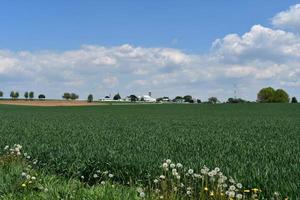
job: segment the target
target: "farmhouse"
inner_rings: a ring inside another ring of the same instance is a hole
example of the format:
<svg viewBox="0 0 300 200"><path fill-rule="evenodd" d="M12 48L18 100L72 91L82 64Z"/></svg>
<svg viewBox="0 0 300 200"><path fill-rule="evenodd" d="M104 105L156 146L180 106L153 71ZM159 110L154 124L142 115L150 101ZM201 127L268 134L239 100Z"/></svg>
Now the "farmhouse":
<svg viewBox="0 0 300 200"><path fill-rule="evenodd" d="M156 99L148 95L143 95L138 97L140 101L151 102L156 102Z"/></svg>

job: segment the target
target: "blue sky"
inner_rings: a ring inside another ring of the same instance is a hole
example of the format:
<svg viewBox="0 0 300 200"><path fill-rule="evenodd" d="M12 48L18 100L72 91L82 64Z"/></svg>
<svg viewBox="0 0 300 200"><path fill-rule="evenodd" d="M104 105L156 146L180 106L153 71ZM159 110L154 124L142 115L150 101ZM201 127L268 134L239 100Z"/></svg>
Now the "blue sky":
<svg viewBox="0 0 300 200"><path fill-rule="evenodd" d="M48 97L57 98L66 90L76 91L83 99L89 92L100 98L108 93L120 92L123 96L132 93L143 94L151 90L155 96L167 95L172 96L188 94L204 99L212 95L225 99L232 96L232 85L237 83L240 96L254 100L258 89L263 86L284 87L293 95L299 96L299 56L293 52L287 55L287 47L281 43L299 47L298 15L297 1L281 0L275 1L260 1L256 0L240 1L182 1L176 0L154 1L54 1L35 1L2 1L0 8L0 78L1 84L0 89L7 93L11 90L17 90L22 93L27 90L45 93ZM241 39L237 42L243 47L242 52L232 52L228 45L236 46L236 38L225 38L230 34L235 34ZM270 44L277 45L282 52L265 53ZM255 44L249 43L241 37L248 33L255 36L248 38L258 38L250 42L260 42ZM287 13L276 21L275 16L282 12ZM220 38L218 45L213 47L213 43ZM275 36L274 40L267 41L269 36ZM261 44L266 44L258 49L256 47ZM293 34L295 38L290 38L289 33ZM282 35L277 30L284 31ZM278 60L278 55L283 58ZM274 71L279 73L269 74ZM295 6L294 10L289 6Z"/></svg>
<svg viewBox="0 0 300 200"><path fill-rule="evenodd" d="M66 50L80 47L83 44L93 44L109 46L114 45L130 44L138 46L151 47L175 47L190 52L201 52L209 50L211 44L216 38L220 38L229 33L244 33L254 24L268 25L274 14L286 9L298 1L280 0L275 2L269 1L250 0L246 1L235 0L231 1L202 1L194 0L188 1L176 0L154 1L139 0L123 1L60 1L23 1L2 1L0 8L0 20L1 24L0 41L1 48L16 50L42 50L46 49L61 50Z"/></svg>

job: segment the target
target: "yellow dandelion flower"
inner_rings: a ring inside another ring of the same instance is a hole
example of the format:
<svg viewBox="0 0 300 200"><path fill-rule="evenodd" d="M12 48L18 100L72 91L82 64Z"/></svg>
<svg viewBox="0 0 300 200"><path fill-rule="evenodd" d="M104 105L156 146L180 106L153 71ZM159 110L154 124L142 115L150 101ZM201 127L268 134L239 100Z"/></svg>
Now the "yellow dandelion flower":
<svg viewBox="0 0 300 200"><path fill-rule="evenodd" d="M257 193L259 190L260 189L254 188L251 190L255 193Z"/></svg>
<svg viewBox="0 0 300 200"><path fill-rule="evenodd" d="M210 192L210 196L214 196L214 193L212 192Z"/></svg>
<svg viewBox="0 0 300 200"><path fill-rule="evenodd" d="M206 191L208 191L208 188L206 187L203 189Z"/></svg>
<svg viewBox="0 0 300 200"><path fill-rule="evenodd" d="M26 184L24 183L20 186L25 187L26 187Z"/></svg>
<svg viewBox="0 0 300 200"><path fill-rule="evenodd" d="M245 193L249 193L251 191L249 190L244 190Z"/></svg>
<svg viewBox="0 0 300 200"><path fill-rule="evenodd" d="M224 196L224 193L220 193L221 196Z"/></svg>

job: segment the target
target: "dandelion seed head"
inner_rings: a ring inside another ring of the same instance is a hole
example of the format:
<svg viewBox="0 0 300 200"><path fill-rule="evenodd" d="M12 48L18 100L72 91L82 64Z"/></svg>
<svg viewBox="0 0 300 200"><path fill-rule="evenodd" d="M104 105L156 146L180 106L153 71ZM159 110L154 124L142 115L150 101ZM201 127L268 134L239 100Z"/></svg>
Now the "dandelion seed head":
<svg viewBox="0 0 300 200"><path fill-rule="evenodd" d="M176 164L177 168L182 168L184 166L180 163L178 163Z"/></svg>
<svg viewBox="0 0 300 200"><path fill-rule="evenodd" d="M167 164L171 164L172 160L171 162L171 159L167 159L166 162Z"/></svg>

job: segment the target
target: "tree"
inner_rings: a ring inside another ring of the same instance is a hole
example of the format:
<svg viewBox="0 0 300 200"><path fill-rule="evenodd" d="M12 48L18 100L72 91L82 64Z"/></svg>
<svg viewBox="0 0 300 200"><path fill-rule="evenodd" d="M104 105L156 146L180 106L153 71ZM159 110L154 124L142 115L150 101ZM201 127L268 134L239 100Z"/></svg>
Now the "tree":
<svg viewBox="0 0 300 200"><path fill-rule="evenodd" d="M288 103L290 99L289 98L289 94L288 96L287 92L282 89L277 89L275 92L275 93L274 97L273 102L280 103Z"/></svg>
<svg viewBox="0 0 300 200"><path fill-rule="evenodd" d="M118 92L113 98L113 100L120 100L121 98L120 94Z"/></svg>
<svg viewBox="0 0 300 200"><path fill-rule="evenodd" d="M269 103L274 101L275 91L272 87L268 87L266 88L262 88L257 95L257 101L261 103Z"/></svg>
<svg viewBox="0 0 300 200"><path fill-rule="evenodd" d="M214 104L216 104L218 101L219 100L215 97L210 97L209 99L208 97L208 102Z"/></svg>
<svg viewBox="0 0 300 200"><path fill-rule="evenodd" d="M282 89L278 89L275 91L272 87L268 87L260 90L257 96L257 101L263 103L269 103L273 102L278 103L288 103L289 101L289 96L287 92Z"/></svg>
<svg viewBox="0 0 300 200"><path fill-rule="evenodd" d="M177 96L171 101L176 102L182 102L184 100L183 97L179 96Z"/></svg>
<svg viewBox="0 0 300 200"><path fill-rule="evenodd" d="M201 100L199 99L197 99L197 103L201 103Z"/></svg>
<svg viewBox="0 0 300 200"><path fill-rule="evenodd" d="M10 96L12 99L17 99L19 96L19 92L11 91Z"/></svg>
<svg viewBox="0 0 300 200"><path fill-rule="evenodd" d="M3 97L3 93L4 92L0 91L0 97Z"/></svg>
<svg viewBox="0 0 300 200"><path fill-rule="evenodd" d="M183 97L184 101L187 102L191 102L192 100L192 96L191 95L187 95Z"/></svg>
<svg viewBox="0 0 300 200"><path fill-rule="evenodd" d="M93 100L93 95L91 94L89 94L87 100L90 104Z"/></svg>
<svg viewBox="0 0 300 200"><path fill-rule="evenodd" d="M292 103L298 103L297 98L296 97L292 97L291 102Z"/></svg>
<svg viewBox="0 0 300 200"><path fill-rule="evenodd" d="M32 100L34 97L34 92L30 91L29 94L29 98Z"/></svg>
<svg viewBox="0 0 300 200"><path fill-rule="evenodd" d="M63 94L62 98L67 99L65 100L69 100L71 97L70 93L67 93L67 92Z"/></svg>
<svg viewBox="0 0 300 200"><path fill-rule="evenodd" d="M129 96L128 97L131 102L135 102L138 101L138 97L135 95L133 94Z"/></svg>
<svg viewBox="0 0 300 200"><path fill-rule="evenodd" d="M79 96L77 94L73 93L70 94L70 99L73 100L75 100L79 98Z"/></svg>
<svg viewBox="0 0 300 200"><path fill-rule="evenodd" d="M44 94L39 94L38 97L38 99L43 100L46 98Z"/></svg>
<svg viewBox="0 0 300 200"><path fill-rule="evenodd" d="M24 95L25 99L27 100L29 96L29 93L26 91Z"/></svg>
<svg viewBox="0 0 300 200"><path fill-rule="evenodd" d="M228 98L227 103L245 103L246 101L246 100L239 98Z"/></svg>

